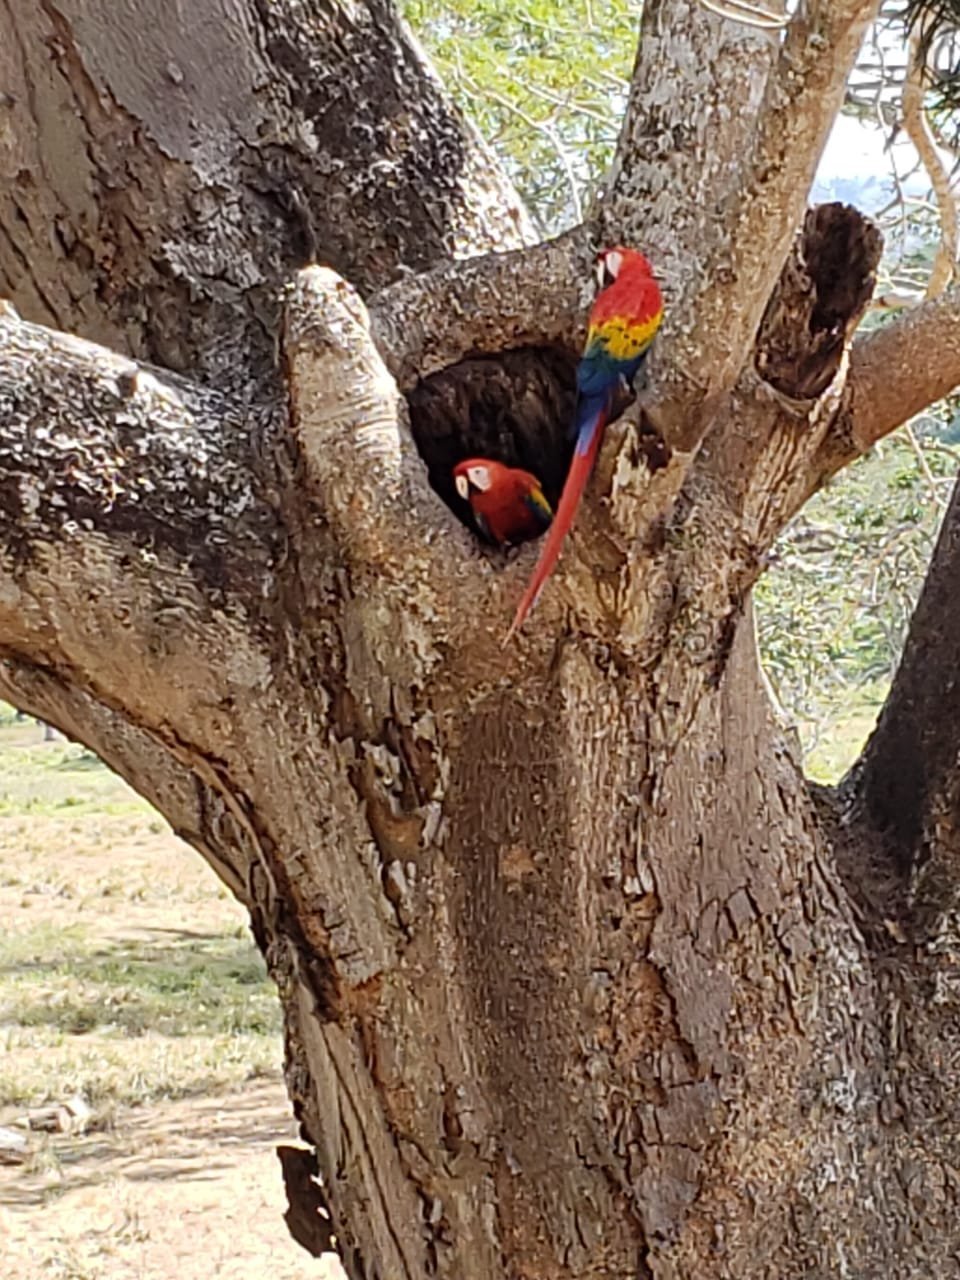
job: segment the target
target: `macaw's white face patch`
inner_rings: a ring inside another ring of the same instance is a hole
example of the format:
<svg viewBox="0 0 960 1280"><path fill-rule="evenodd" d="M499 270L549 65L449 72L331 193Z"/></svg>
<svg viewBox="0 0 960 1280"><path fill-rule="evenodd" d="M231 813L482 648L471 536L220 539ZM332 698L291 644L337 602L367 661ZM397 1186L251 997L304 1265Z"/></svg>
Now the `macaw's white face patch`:
<svg viewBox="0 0 960 1280"><path fill-rule="evenodd" d="M596 263L596 272L598 283L600 288L608 287L618 276L622 263L622 254L614 250L609 250L599 254Z"/></svg>
<svg viewBox="0 0 960 1280"><path fill-rule="evenodd" d="M493 488L493 479L487 466L477 464L460 471L455 476L455 483L456 491L462 499L469 500L471 492L485 492Z"/></svg>

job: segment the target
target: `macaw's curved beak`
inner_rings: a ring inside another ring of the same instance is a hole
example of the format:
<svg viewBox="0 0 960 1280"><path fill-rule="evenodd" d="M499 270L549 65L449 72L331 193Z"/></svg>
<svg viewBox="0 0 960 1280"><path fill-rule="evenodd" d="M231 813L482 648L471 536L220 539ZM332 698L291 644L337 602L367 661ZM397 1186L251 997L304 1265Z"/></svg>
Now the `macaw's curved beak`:
<svg viewBox="0 0 960 1280"><path fill-rule="evenodd" d="M468 477L464 474L460 474L455 477L455 484L458 495L465 501L469 501L470 490L471 486Z"/></svg>

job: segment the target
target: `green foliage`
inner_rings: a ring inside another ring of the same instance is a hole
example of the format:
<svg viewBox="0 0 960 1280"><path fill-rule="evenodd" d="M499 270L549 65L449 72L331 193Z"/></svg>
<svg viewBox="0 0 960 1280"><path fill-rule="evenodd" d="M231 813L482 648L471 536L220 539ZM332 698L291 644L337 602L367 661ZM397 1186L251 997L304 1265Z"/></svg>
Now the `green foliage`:
<svg viewBox="0 0 960 1280"><path fill-rule="evenodd" d="M783 703L797 720L806 751L820 751L840 721L858 726L844 753L828 752L832 767L818 772L832 779L848 767L870 728L896 666L912 611L921 587L938 527L956 475L958 455L943 439L951 429L952 411L946 404L937 418L927 417L915 430L897 433L848 470L811 501L774 547L769 570L756 589L759 637L766 668Z"/></svg>
<svg viewBox="0 0 960 1280"><path fill-rule="evenodd" d="M577 221L590 191L597 188L610 162L626 100L642 5L630 0L574 0L562 5L555 0L531 0L516 5L508 0L404 0L403 13L423 41L441 77L485 138L495 147L544 234L552 234Z"/></svg>

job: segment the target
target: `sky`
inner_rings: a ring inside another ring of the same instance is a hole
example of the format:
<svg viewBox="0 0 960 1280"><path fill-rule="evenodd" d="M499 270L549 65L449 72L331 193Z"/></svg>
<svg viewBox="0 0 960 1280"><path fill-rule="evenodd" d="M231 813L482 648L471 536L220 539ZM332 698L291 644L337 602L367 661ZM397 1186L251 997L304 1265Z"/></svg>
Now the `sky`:
<svg viewBox="0 0 960 1280"><path fill-rule="evenodd" d="M850 116L840 115L836 121L819 167L812 191L813 201L840 200L852 203L865 212L874 214L890 201L895 191L891 174L891 158L901 176L906 175L917 163L916 153L909 140L901 134L891 151L888 145L889 131ZM923 197L929 189L929 183L921 170L905 181L907 194Z"/></svg>
<svg viewBox="0 0 960 1280"><path fill-rule="evenodd" d="M892 149L888 146L890 131L856 117L841 114L836 121L818 170L811 194L811 202L841 200L854 204L865 212L874 214L884 207L895 194L891 172L891 160L895 165L907 195L923 198L929 195L930 183L922 169L917 169L917 152L901 129ZM941 147L940 154L949 173L957 159Z"/></svg>

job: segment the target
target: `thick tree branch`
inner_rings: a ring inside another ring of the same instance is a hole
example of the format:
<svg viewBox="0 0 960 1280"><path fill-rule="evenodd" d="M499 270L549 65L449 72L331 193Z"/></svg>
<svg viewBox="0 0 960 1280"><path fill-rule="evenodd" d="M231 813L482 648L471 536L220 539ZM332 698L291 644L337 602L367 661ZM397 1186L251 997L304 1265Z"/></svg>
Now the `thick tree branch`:
<svg viewBox="0 0 960 1280"><path fill-rule="evenodd" d="M843 435L835 435L826 443L824 461L833 471L867 450L881 438L960 385L960 287L954 286L941 296L904 312L873 332L856 340L851 351L850 384L851 390L849 420Z"/></svg>
<svg viewBox="0 0 960 1280"><path fill-rule="evenodd" d="M8 305L0 315L0 550L20 560L39 549L98 535L122 538L141 555L168 556L171 566L220 597L255 573L267 574L278 555L282 529L269 490L269 460L279 441L281 414L271 406L241 408L223 396L166 373L147 368L94 344L20 321Z"/></svg>
<svg viewBox="0 0 960 1280"><path fill-rule="evenodd" d="M328 268L312 268L300 273L289 297L285 335L293 431L302 467L303 492L329 523L339 553L350 568L352 604L362 631L365 610L392 611L395 623L390 632L390 648L376 656L388 668L405 661L408 644L423 655L433 651L437 635L475 629L484 613L483 598L494 583L466 585L477 569L469 536L455 527L450 513L432 490L406 421L406 404L373 343L367 309L352 287Z"/></svg>
<svg viewBox="0 0 960 1280"><path fill-rule="evenodd" d="M0 644L5 655L35 662L100 702L163 736L166 747L224 759L236 728L228 708L244 701L263 675L254 632L269 614L286 539L275 508L280 421L275 410L240 411L222 396L145 370L96 346L6 317L0 318ZM218 667L205 654L212 634L231 649L234 661Z"/></svg>
<svg viewBox="0 0 960 1280"><path fill-rule="evenodd" d="M370 303L371 332L381 355L402 390L407 392L420 380L472 354L498 353L511 348L552 343L578 350L593 293L591 230L580 227L562 236L519 252L491 254L443 266L429 273L402 280L375 294Z"/></svg>
<svg viewBox="0 0 960 1280"><path fill-rule="evenodd" d="M668 285L667 322L655 366L658 424L674 449L691 450L700 439L723 395L733 386L745 362L765 306L798 226L816 165L842 99L846 78L876 5L875 0L851 0L798 9L779 50L776 36L708 15L695 0L666 0L645 6L637 70L609 193L600 210L606 240L623 237L649 248Z"/></svg>

